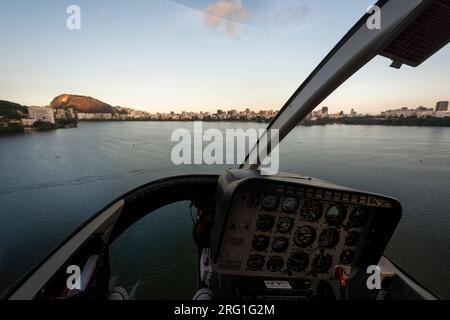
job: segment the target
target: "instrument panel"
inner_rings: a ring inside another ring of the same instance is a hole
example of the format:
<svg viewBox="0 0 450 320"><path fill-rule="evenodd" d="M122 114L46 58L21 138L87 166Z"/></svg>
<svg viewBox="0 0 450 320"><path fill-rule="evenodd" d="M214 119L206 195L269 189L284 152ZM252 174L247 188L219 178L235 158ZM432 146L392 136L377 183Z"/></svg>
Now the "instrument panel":
<svg viewBox="0 0 450 320"><path fill-rule="evenodd" d="M227 275L256 276L265 277L334 279L335 266L346 266L351 269L357 265L367 240L376 207L391 207L390 203L385 198L357 193L271 181L261 181L246 184L236 190L232 197L217 260L214 266L216 272Z"/></svg>

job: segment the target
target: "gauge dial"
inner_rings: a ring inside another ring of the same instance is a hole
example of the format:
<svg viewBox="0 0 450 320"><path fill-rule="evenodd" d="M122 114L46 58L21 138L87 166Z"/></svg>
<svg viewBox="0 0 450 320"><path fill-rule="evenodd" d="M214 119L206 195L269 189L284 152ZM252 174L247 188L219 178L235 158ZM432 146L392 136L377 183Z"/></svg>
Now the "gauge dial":
<svg viewBox="0 0 450 320"><path fill-rule="evenodd" d="M319 201L311 200L307 200L302 207L300 213L301 218L306 221L312 221L310 222L317 221L322 215L322 206L320 202Z"/></svg>
<svg viewBox="0 0 450 320"><path fill-rule="evenodd" d="M282 257L280 256L272 256L274 257L270 257L269 261L267 263L267 270L270 272L280 272L284 265L284 261Z"/></svg>
<svg viewBox="0 0 450 320"><path fill-rule="evenodd" d="M358 228L364 225L367 221L369 217L369 214L366 207L360 207L358 208L354 209L352 213L350 215L348 222L348 227L353 228Z"/></svg>
<svg viewBox="0 0 450 320"><path fill-rule="evenodd" d="M321 248L333 248L339 243L340 237L339 231L333 228L331 228L323 230L319 237L318 243Z"/></svg>
<svg viewBox="0 0 450 320"><path fill-rule="evenodd" d="M258 219L256 225L256 226L259 231L266 232L270 231L274 226L275 225L275 221L273 216L269 215L261 215Z"/></svg>
<svg viewBox="0 0 450 320"><path fill-rule="evenodd" d="M284 234L288 233L293 229L294 223L293 219L287 217L283 217L278 221L277 228L278 232Z"/></svg>
<svg viewBox="0 0 450 320"><path fill-rule="evenodd" d="M303 226L298 229L294 235L294 241L295 245L301 248L305 248L311 246L314 242L316 238L316 232L314 228L310 226Z"/></svg>
<svg viewBox="0 0 450 320"><path fill-rule="evenodd" d="M284 213L290 214L294 213L298 208L299 204L299 202L296 198L292 197L288 197L283 201L282 208Z"/></svg>
<svg viewBox="0 0 450 320"><path fill-rule="evenodd" d="M268 248L270 240L269 237L262 235L258 235L260 236L255 236L253 241L252 242L252 248L256 251L260 252L265 250Z"/></svg>
<svg viewBox="0 0 450 320"><path fill-rule="evenodd" d="M345 240L345 245L350 247L355 246L358 242L360 238L360 234L358 232L354 231L350 231L347 236Z"/></svg>
<svg viewBox="0 0 450 320"><path fill-rule="evenodd" d="M272 249L274 252L281 253L285 252L288 249L289 245L289 241L287 238L283 237L276 237L273 242L272 245Z"/></svg>
<svg viewBox="0 0 450 320"><path fill-rule="evenodd" d="M297 273L302 272L306 269L309 264L309 255L304 252L300 251L293 254L291 256L288 260L287 265L288 270Z"/></svg>
<svg viewBox="0 0 450 320"><path fill-rule="evenodd" d="M347 265L351 264L353 261L355 256L355 252L352 250L343 250L343 251L340 257L340 260L342 264Z"/></svg>
<svg viewBox="0 0 450 320"><path fill-rule="evenodd" d="M279 200L277 196L275 195L268 195L263 198L262 206L264 210L269 211L274 211L278 208L279 204Z"/></svg>
<svg viewBox="0 0 450 320"><path fill-rule="evenodd" d="M346 212L344 207L338 205L334 205L334 206L329 207L326 214L326 220L328 224L333 226L340 227L343 223L346 217Z"/></svg>
<svg viewBox="0 0 450 320"><path fill-rule="evenodd" d="M264 256L257 254L255 255L250 255L248 260L247 262L247 266L249 270L254 271L259 271L263 268L265 261L265 260Z"/></svg>
<svg viewBox="0 0 450 320"><path fill-rule="evenodd" d="M327 254L320 254L315 258L313 262L312 269L314 273L325 273L329 271L333 263L333 257Z"/></svg>

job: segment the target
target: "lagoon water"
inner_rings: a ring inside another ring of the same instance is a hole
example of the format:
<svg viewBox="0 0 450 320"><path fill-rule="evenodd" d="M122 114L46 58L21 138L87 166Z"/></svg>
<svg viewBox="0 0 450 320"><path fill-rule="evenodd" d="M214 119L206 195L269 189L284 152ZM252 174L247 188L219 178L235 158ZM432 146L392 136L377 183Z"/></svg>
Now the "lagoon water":
<svg viewBox="0 0 450 320"><path fill-rule="evenodd" d="M82 122L78 128L0 138L0 292L13 283L71 233L80 224L105 205L129 190L161 177L190 173L222 173L226 166L174 166L171 161L171 132L181 126L192 130L193 123L165 122ZM441 297L450 299L450 150L450 128L363 126L334 125L322 127L297 127L282 144L280 152L281 170L310 176L347 186L392 196L400 200L404 208L403 218L387 250L386 254L403 269ZM111 284L128 288L136 298L190 298L196 285L196 263L197 255L191 236L192 224L188 204L180 203L159 210L148 216L131 228L112 245L111 252L112 275ZM205 128L215 127L224 130L230 128L264 128L256 123L224 123L204 123Z"/></svg>

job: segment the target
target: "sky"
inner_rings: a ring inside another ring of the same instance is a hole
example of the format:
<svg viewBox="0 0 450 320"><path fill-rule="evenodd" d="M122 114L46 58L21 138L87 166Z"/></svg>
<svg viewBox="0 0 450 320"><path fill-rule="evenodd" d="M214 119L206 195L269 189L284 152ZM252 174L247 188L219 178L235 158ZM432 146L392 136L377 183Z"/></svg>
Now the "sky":
<svg viewBox="0 0 450 320"><path fill-rule="evenodd" d="M361 0L154 0L95 0L28 0L0 1L0 100L8 100L27 105L47 105L56 96L63 93L88 95L113 105L155 112L208 111L252 108L256 110L279 109L333 47L375 1ZM379 56L356 74L320 105L330 107L331 112L348 111L353 108L362 113L375 113L392 108L425 106L433 107L438 100L450 100L450 45L418 68L403 67L400 71L388 67L391 61ZM69 5L78 5L81 10L81 30L70 30L65 26L69 15L66 11Z"/></svg>

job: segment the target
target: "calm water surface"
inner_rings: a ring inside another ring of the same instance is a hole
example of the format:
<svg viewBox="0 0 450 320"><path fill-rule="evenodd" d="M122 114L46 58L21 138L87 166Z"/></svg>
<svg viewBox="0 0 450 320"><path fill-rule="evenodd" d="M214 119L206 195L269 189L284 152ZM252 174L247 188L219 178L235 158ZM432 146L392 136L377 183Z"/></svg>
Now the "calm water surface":
<svg viewBox="0 0 450 320"><path fill-rule="evenodd" d="M78 129L72 129L0 138L0 292L8 287L84 221L103 206L131 189L161 177L190 173L222 173L225 167L217 166L189 166L175 167L170 160L171 146L170 137L173 130L181 126L192 129L192 123L148 122L105 122L101 123L81 123ZM404 206L403 218L386 254L404 269L441 297L450 298L450 276L447 271L450 265L450 128L385 127L381 126L298 127L281 146L281 170L311 176L340 184L396 197ZM187 203L179 203L159 210L134 226L113 244L111 251L112 274L111 285L126 286L137 298L190 298L196 285L196 252L191 236L191 219ZM205 123L203 127L238 128L264 127L253 123Z"/></svg>

